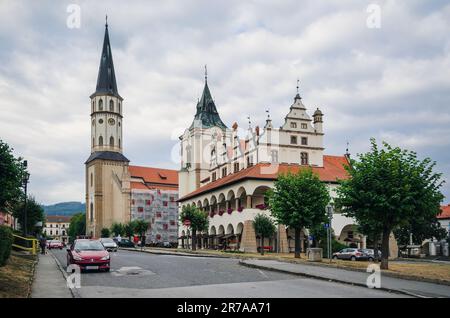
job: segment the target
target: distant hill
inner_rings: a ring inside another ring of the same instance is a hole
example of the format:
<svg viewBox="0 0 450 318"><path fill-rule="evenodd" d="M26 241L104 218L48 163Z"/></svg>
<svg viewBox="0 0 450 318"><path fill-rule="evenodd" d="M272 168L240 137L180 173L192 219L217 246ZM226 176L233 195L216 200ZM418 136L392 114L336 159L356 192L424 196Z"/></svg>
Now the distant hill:
<svg viewBox="0 0 450 318"><path fill-rule="evenodd" d="M49 205L44 205L42 206L46 215L65 215L70 216L80 212L85 212L85 203L77 202L62 202L57 204Z"/></svg>

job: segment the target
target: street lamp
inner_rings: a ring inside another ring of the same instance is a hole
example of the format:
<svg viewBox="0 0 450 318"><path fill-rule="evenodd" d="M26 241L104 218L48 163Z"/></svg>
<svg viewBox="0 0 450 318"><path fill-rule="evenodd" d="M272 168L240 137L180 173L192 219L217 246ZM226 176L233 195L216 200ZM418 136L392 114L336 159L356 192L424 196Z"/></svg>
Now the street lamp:
<svg viewBox="0 0 450 318"><path fill-rule="evenodd" d="M333 213L333 208L331 204L327 205L328 222L327 231L327 241L328 249L327 247L328 253L328 257L330 264L331 262L331 254L332 256L331 249L332 245L331 230L331 225Z"/></svg>
<svg viewBox="0 0 450 318"><path fill-rule="evenodd" d="M24 213L23 232L23 236L26 237L27 237L27 183L28 185L30 175L26 170L28 166L27 164L27 160L24 160L23 164L24 172L23 178L22 180L22 184L24 188L25 197L24 208Z"/></svg>

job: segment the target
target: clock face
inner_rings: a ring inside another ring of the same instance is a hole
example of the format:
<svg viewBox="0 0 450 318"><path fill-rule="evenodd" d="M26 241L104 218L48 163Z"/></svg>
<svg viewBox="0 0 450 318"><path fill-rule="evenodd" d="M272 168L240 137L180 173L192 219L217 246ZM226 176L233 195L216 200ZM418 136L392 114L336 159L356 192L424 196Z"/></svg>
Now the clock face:
<svg viewBox="0 0 450 318"><path fill-rule="evenodd" d="M115 120L111 118L108 120L108 122L110 125L114 125L115 124Z"/></svg>

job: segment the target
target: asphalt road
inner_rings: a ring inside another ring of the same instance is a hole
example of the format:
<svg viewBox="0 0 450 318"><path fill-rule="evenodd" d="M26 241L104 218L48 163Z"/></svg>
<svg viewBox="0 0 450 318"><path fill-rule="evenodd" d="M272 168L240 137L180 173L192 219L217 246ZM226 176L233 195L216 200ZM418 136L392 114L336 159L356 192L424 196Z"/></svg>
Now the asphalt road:
<svg viewBox="0 0 450 318"><path fill-rule="evenodd" d="M159 255L121 250L116 253L111 253L111 269L110 273L102 272L87 272L81 274L81 288L77 290L81 297L247 297L342 297L346 298L359 297L403 297L405 296L367 288L329 282L269 271L264 271L239 265L237 259ZM66 266L66 250L53 250L52 252L64 267Z"/></svg>

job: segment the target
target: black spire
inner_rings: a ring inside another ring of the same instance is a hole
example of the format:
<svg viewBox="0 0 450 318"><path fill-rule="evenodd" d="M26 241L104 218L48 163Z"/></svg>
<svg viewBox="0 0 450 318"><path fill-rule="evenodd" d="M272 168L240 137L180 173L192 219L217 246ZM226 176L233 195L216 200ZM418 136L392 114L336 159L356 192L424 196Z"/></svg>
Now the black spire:
<svg viewBox="0 0 450 318"><path fill-rule="evenodd" d="M227 128L220 118L216 106L212 97L208 86L207 79L206 66L205 68L205 85L203 91L202 96L200 100L197 104L197 109L196 114L194 118L194 122L192 124L190 128L193 128L196 124L196 120L198 123L198 125L204 128L207 128L215 126L225 129Z"/></svg>
<svg viewBox="0 0 450 318"><path fill-rule="evenodd" d="M111 47L109 37L108 28L107 17L106 15L105 32L102 53L100 63L95 94L112 94L116 96L120 97L118 92L115 74L112 55Z"/></svg>

